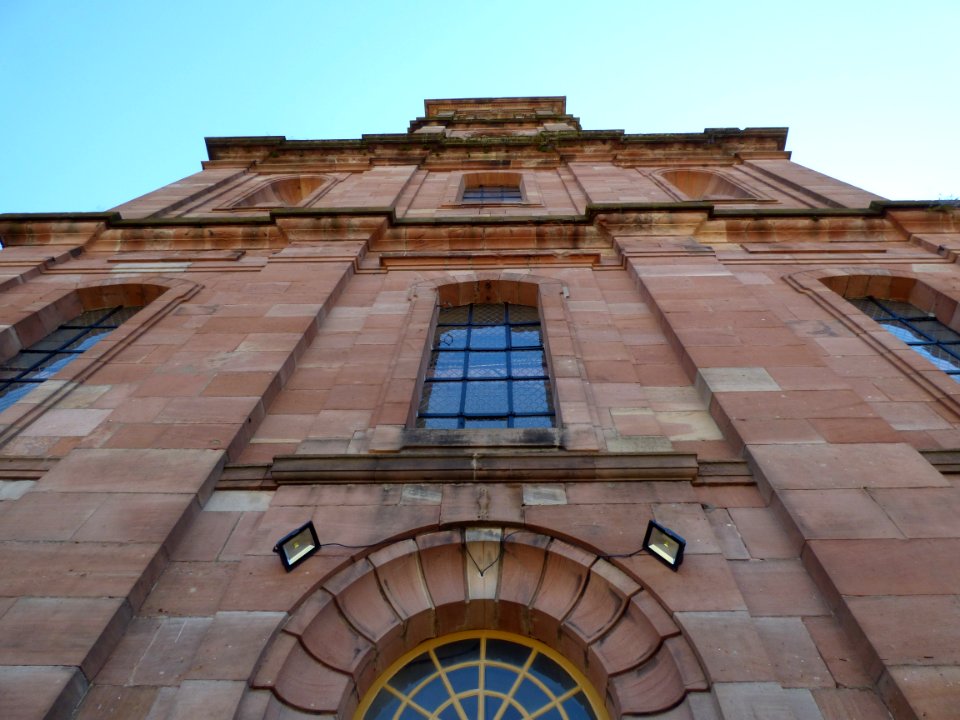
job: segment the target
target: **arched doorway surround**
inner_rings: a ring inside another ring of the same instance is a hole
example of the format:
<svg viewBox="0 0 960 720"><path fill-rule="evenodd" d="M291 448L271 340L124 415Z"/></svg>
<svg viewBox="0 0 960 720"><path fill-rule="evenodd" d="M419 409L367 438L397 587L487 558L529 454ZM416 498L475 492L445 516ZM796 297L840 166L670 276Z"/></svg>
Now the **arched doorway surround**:
<svg viewBox="0 0 960 720"><path fill-rule="evenodd" d="M707 691L707 681L693 650L667 612L649 592L606 559L567 542L523 529L507 527L464 527L428 533L393 543L358 559L326 579L303 602L268 647L250 685L255 689L270 689L273 694L267 716L285 706L304 712L352 718L360 699L398 658L428 640L463 631L499 630L531 638L549 646L579 668L602 697L610 717L659 712L679 704L689 691Z"/></svg>

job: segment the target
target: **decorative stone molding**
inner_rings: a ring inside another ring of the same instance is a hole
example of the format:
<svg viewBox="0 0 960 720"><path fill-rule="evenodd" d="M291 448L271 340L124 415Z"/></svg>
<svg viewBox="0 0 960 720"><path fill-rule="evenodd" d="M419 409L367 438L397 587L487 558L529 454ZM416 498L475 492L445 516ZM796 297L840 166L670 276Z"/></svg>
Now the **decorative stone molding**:
<svg viewBox="0 0 960 720"><path fill-rule="evenodd" d="M433 532L397 542L358 559L321 583L301 604L266 650L250 686L273 691L273 712L278 704L310 713L351 717L364 693L397 658L427 640L465 630L497 629L534 638L556 650L580 668L604 698L610 717L661 712L679 704L689 692L709 689L695 653L667 611L632 578L602 557L561 540L525 530L506 527L467 527Z"/></svg>
<svg viewBox="0 0 960 720"><path fill-rule="evenodd" d="M427 349L429 333L435 325L437 307L479 303L515 303L539 307L544 337L544 345L550 365L551 376L554 380L554 406L557 412L557 427L563 430L561 443L565 449L598 450L598 442L592 425L571 425L563 422L565 396L558 392L559 380L587 382L565 303L565 288L561 280L535 275L528 272L503 270L498 272L449 272L411 286L407 294L410 304L405 324L408 329L407 337L397 346L387 396L411 398L406 404L384 405L379 417L375 419L375 429L372 447L373 452L399 452L407 442L404 430L412 425L421 391L421 384L429 356Z"/></svg>

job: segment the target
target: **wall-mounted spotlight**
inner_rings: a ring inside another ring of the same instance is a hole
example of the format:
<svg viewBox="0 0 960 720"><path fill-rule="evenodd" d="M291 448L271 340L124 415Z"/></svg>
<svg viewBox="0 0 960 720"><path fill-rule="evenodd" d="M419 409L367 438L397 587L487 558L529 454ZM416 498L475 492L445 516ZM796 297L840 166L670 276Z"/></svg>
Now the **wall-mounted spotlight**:
<svg viewBox="0 0 960 720"><path fill-rule="evenodd" d="M312 520L289 533L279 540L272 550L279 554L284 568L288 572L303 562L312 555L320 548L320 543Z"/></svg>
<svg viewBox="0 0 960 720"><path fill-rule="evenodd" d="M643 548L650 553L657 559L668 566L672 570L676 572L683 560L683 554L686 542L682 537L653 520L650 519L643 542Z"/></svg>

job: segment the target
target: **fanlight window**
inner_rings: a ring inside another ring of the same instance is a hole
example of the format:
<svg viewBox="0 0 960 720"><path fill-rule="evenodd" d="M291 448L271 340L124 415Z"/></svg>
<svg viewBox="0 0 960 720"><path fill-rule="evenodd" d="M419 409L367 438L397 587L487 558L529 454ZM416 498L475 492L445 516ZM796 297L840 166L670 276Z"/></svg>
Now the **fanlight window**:
<svg viewBox="0 0 960 720"><path fill-rule="evenodd" d="M72 320L64 324L41 340L0 364L0 410L6 409L61 370L87 350L108 335L141 308L128 306L85 311Z"/></svg>
<svg viewBox="0 0 960 720"><path fill-rule="evenodd" d="M473 304L440 309L424 384L417 423L418 427L438 429L553 427L554 409L538 311L535 307L505 303L501 304Z"/></svg>
<svg viewBox="0 0 960 720"><path fill-rule="evenodd" d="M690 200L756 200L753 195L737 185L716 173L694 170L674 170L663 172L660 176L679 190Z"/></svg>
<svg viewBox="0 0 960 720"><path fill-rule="evenodd" d="M930 315L909 303L868 297L848 300L919 354L952 377L955 381L960 382L960 335Z"/></svg>
<svg viewBox="0 0 960 720"><path fill-rule="evenodd" d="M385 673L358 708L355 720L534 720L602 720L605 716L599 697L580 672L567 661L541 643L510 634L490 632L478 635L466 633L437 639L421 646L398 661Z"/></svg>

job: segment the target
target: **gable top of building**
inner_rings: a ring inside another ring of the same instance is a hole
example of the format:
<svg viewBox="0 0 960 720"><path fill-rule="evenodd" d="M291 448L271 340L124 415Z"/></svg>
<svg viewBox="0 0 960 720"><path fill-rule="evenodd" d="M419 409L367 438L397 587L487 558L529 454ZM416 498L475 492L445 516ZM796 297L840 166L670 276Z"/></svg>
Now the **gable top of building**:
<svg viewBox="0 0 960 720"><path fill-rule="evenodd" d="M512 97L501 98L428 99L424 101L425 116L411 121L409 133L424 132L424 128L468 129L476 131L485 130L500 133L514 131L518 133L532 131L581 131L579 119L566 114L566 97Z"/></svg>
<svg viewBox="0 0 960 720"><path fill-rule="evenodd" d="M739 153L784 153L788 128L707 128L701 133L630 134L620 130L582 130L579 118L567 113L565 96L429 99L424 102L424 116L411 120L407 133L365 134L360 139L336 140L291 140L281 136L206 138L209 161L230 163L263 161L337 157L341 163L349 156L355 162L362 156L387 162L398 152L407 163L418 153L437 153L449 148L455 151L481 145L484 151L517 154L534 151L542 161L544 152L563 152L570 160L581 156L598 159L597 151L612 158L618 156L691 158L730 157Z"/></svg>

